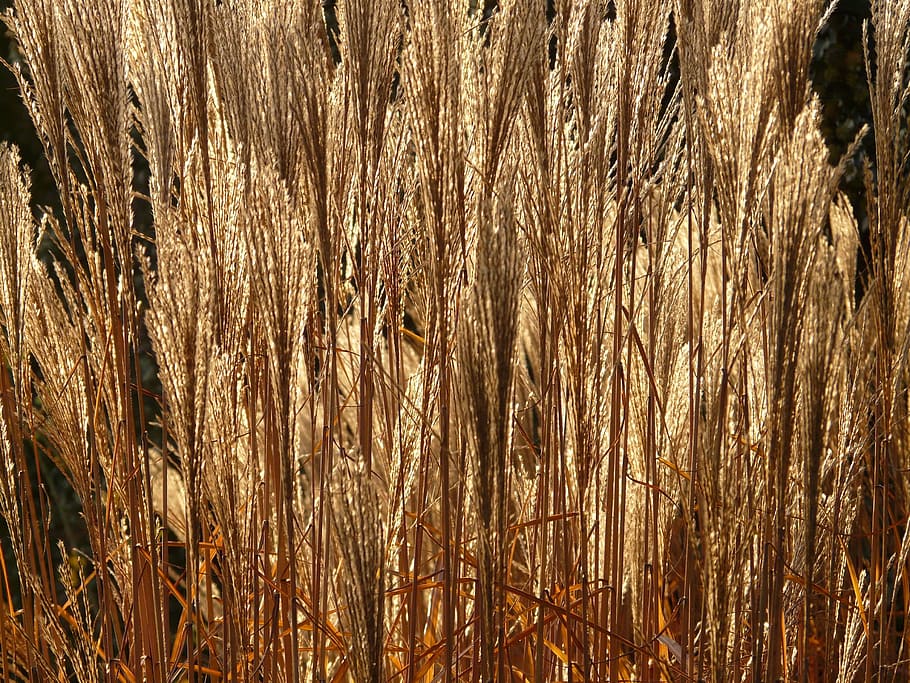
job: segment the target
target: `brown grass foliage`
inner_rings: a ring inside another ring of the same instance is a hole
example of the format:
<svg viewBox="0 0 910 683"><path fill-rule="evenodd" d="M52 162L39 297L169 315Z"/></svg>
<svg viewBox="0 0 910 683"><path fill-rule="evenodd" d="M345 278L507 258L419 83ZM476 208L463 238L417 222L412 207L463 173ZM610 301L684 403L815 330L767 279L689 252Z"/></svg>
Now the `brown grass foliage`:
<svg viewBox="0 0 910 683"><path fill-rule="evenodd" d="M32 215L28 175L14 148L0 148L0 346L3 358L0 505L15 562L1 567L0 676L5 680L470 681L901 681L908 676L910 577L908 386L910 379L910 243L905 116L910 0L876 0L866 34L877 168L867 176L871 247L866 295L854 299L859 232L818 128L819 106L806 80L813 41L829 7L823 0L557 0L501 0L490 14L476 1L338 0L338 31L330 31L318 0L18 0L6 19L24 58L16 74L61 196L61 210ZM63 471L81 504L87 549L53 548L46 529L56 509L34 477L39 455ZM151 171L147 192L134 191L134 160L141 155ZM153 241L136 226L137 201L151 206ZM150 341L161 389L142 385ZM50 258L38 258L38 238L53 244Z"/></svg>

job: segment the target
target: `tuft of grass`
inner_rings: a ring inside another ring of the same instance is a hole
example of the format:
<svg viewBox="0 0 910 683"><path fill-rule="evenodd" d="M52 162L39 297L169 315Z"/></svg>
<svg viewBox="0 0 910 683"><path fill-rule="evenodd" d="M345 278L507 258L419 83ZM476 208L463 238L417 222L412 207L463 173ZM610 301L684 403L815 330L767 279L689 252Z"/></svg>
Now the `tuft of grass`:
<svg viewBox="0 0 910 683"><path fill-rule="evenodd" d="M873 127L875 162L865 175L872 249L861 299L856 297L861 238L851 205L837 190L845 164L830 165L808 79L812 43L834 8L821 0L458 1L272 0L17 0L4 19L25 61L13 69L60 194L60 208L33 216L28 173L14 148L0 146L0 508L15 564L0 564L0 676L5 680L230 681L861 681L906 679L910 564L907 437L910 332L906 108L910 1L874 2L865 35ZM48 529L57 511L36 463L51 460L79 497L88 550L55 546ZM149 165L148 191L136 192L132 167L139 156ZM153 238L139 228L138 213L153 216ZM36 257L40 241L52 243L51 256Z"/></svg>

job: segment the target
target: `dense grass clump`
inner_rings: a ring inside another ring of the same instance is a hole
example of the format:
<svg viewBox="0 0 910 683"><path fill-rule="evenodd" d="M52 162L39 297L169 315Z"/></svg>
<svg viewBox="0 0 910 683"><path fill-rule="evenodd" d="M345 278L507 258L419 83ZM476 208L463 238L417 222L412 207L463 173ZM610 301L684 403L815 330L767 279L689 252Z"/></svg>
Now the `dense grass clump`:
<svg viewBox="0 0 910 683"><path fill-rule="evenodd" d="M910 0L874 0L864 35L872 127L858 132L845 161L865 142L876 163L866 169L862 213L840 192L846 161L831 164L809 78L814 40L834 8L824 0L539 0L461 1L337 0L328 18L320 0L17 0L5 19L24 60L13 68L59 195L59 206L33 214L29 176L14 147L0 146L0 506L13 561L0 566L0 679L144 681L904 681L910 674L910 430L910 246L907 111ZM40 478L40 460L51 461L79 497L86 547L52 547L48 526L60 512ZM147 187L135 178L139 158L148 169Z"/></svg>

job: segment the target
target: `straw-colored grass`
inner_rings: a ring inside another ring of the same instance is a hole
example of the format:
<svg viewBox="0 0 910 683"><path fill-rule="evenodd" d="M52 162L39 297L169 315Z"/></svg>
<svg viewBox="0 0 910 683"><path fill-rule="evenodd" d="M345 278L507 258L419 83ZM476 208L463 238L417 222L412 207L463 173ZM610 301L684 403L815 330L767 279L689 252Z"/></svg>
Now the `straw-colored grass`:
<svg viewBox="0 0 910 683"><path fill-rule="evenodd" d="M872 249L864 297L855 301L858 228L819 130L819 105L807 82L813 41L832 7L824 0L556 0L447 1L337 0L337 31L318 0L17 0L6 18L24 59L15 72L60 194L60 210L33 217L28 176L14 148L0 147L0 453L0 508L15 562L0 567L0 679L146 681L903 681L910 673L909 397L910 315L906 105L910 0L874 0L866 36L876 164L866 175ZM80 502L88 547L52 549L47 528L56 506L33 480L39 455L63 471ZM144 237L133 216L140 202L150 207L155 238ZM133 189L136 157L149 164L148 192ZM52 257L38 258L38 239L53 242ZM161 390L142 384L154 362Z"/></svg>

